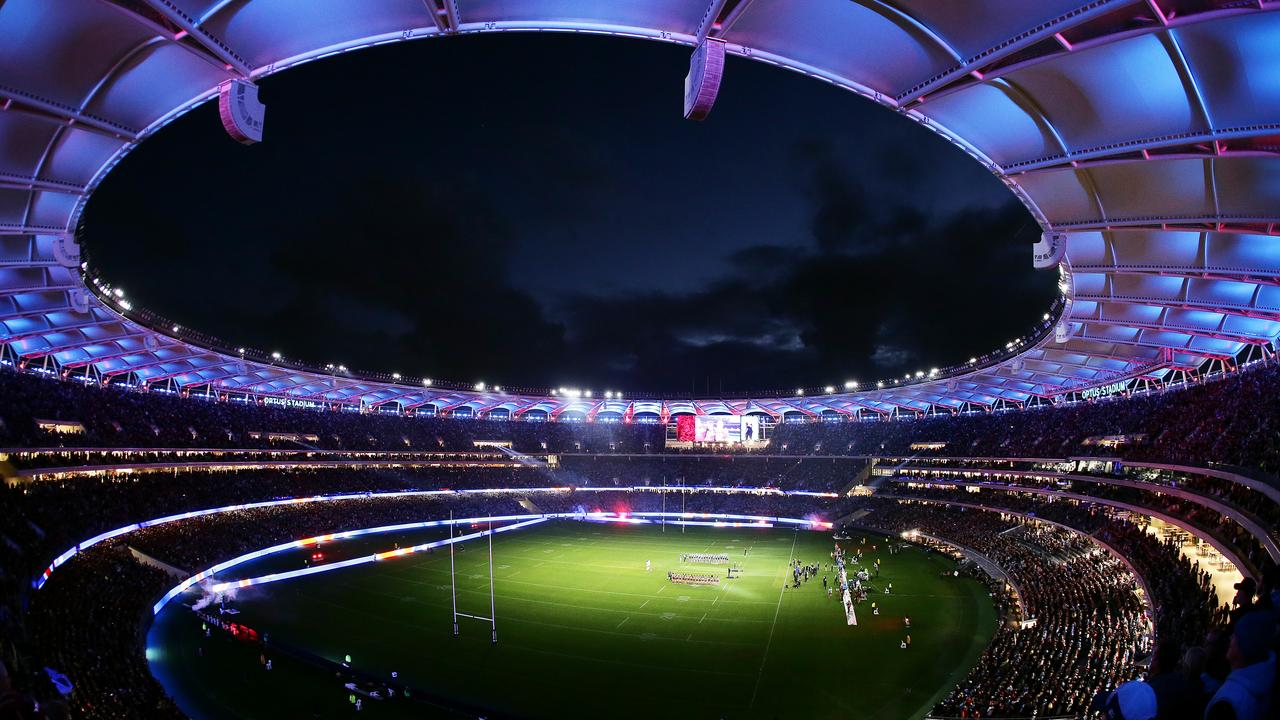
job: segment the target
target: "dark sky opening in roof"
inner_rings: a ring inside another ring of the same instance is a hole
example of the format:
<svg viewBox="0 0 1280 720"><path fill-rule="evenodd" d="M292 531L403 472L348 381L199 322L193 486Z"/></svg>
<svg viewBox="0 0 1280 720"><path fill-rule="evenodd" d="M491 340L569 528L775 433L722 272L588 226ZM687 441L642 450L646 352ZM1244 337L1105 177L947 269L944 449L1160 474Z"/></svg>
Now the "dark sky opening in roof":
<svg viewBox="0 0 1280 720"><path fill-rule="evenodd" d="M242 148L223 134L212 103L199 108L147 141L107 177L88 205L82 233L92 264L140 305L225 340L312 361L466 381L707 392L865 381L958 362L1003 345L1038 319L1055 295L1056 273L1032 271L1030 247L1040 228L995 177L940 137L854 94L763 64L730 57L719 101L706 123L685 122L679 110L687 47L561 35L509 34L391 45L311 63L260 82L268 114L264 143Z"/></svg>

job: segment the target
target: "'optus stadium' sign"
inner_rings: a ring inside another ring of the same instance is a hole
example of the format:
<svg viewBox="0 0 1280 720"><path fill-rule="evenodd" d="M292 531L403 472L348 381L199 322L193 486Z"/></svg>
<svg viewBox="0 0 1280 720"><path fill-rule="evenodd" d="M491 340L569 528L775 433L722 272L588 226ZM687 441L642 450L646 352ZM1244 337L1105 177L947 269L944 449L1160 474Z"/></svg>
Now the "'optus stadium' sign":
<svg viewBox="0 0 1280 720"><path fill-rule="evenodd" d="M1097 387L1091 388L1081 391L1081 397L1087 400L1111 395L1123 392L1128 388L1128 381L1118 381L1109 384Z"/></svg>

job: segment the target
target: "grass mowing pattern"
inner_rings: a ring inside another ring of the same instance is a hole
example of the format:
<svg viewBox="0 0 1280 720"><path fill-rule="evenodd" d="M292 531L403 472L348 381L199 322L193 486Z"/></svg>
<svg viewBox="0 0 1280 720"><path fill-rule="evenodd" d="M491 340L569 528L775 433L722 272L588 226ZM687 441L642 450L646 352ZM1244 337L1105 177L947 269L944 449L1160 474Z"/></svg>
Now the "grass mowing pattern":
<svg viewBox="0 0 1280 720"><path fill-rule="evenodd" d="M787 529L731 529L612 525L559 521L496 537L495 556L499 645L490 644L488 623L462 619L462 637L451 638L448 552L440 551L255 588L239 601L238 621L335 661L350 653L357 667L387 675L393 670L414 687L507 715L548 718L569 716L746 718L751 717L847 717L896 719L922 716L973 665L994 629L995 615L984 588L974 581L941 576L952 562L915 548L889 557L882 538L868 537L882 561L881 583L894 582L894 595L872 594L882 613L874 617L868 602L858 607L859 626L847 627L839 600L827 598L819 576L797 589L784 588L790 559L828 564L831 534ZM203 639L182 603L164 610L150 639L157 652L156 672L187 711L198 717L343 717L351 714L344 690L319 670L279 660L270 674L259 667L257 651L224 638ZM457 556L460 612L488 615L488 567L485 541L474 541ZM725 573L724 566L680 564L685 552L727 553L745 572L712 588L668 583L667 570ZM421 705L368 701L360 717L423 717ZM914 644L906 651L898 644L909 631ZM912 617L912 629L904 629L903 615Z"/></svg>

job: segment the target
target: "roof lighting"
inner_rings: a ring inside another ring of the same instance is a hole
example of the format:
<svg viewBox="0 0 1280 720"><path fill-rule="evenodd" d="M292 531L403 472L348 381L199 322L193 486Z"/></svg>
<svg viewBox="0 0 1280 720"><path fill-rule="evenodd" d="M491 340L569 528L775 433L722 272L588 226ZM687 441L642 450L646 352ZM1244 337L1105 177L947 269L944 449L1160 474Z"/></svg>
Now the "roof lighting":
<svg viewBox="0 0 1280 720"><path fill-rule="evenodd" d="M274 360L278 360L282 357L280 352L274 352L270 355Z"/></svg>
<svg viewBox="0 0 1280 720"><path fill-rule="evenodd" d="M402 378L401 377L400 373L396 372L392 373L393 380L399 380Z"/></svg>
<svg viewBox="0 0 1280 720"><path fill-rule="evenodd" d="M844 383L844 388L848 390L851 389L855 389L859 386L857 381L849 380Z"/></svg>
<svg viewBox="0 0 1280 720"><path fill-rule="evenodd" d="M834 386L829 385L824 388L825 392L829 394L833 393L835 390Z"/></svg>
<svg viewBox="0 0 1280 720"><path fill-rule="evenodd" d="M482 381L475 383L474 390L479 391L484 391L486 386L485 382Z"/></svg>
<svg viewBox="0 0 1280 720"><path fill-rule="evenodd" d="M433 382L431 378L424 378L421 383L425 386L430 386L434 383Z"/></svg>

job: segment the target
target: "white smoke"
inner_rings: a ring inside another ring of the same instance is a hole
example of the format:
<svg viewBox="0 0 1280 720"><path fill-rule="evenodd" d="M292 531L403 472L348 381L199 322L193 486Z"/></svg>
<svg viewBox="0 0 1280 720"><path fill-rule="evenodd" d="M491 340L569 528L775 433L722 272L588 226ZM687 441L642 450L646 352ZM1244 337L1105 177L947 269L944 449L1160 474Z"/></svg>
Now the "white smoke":
<svg viewBox="0 0 1280 720"><path fill-rule="evenodd" d="M201 595L192 606L193 611L201 611L213 604L222 602L224 599L230 601L235 599L237 592L237 588L232 587L225 590L221 593L216 593L211 590L213 583L207 581L200 584Z"/></svg>

